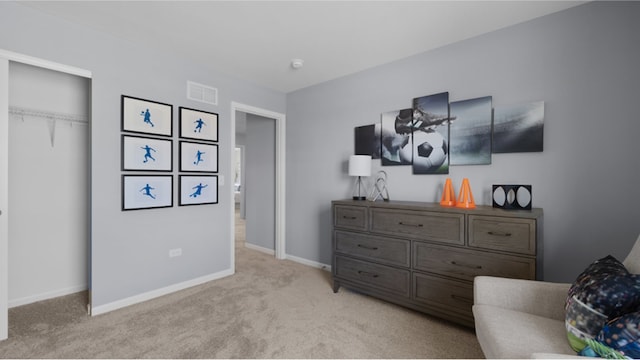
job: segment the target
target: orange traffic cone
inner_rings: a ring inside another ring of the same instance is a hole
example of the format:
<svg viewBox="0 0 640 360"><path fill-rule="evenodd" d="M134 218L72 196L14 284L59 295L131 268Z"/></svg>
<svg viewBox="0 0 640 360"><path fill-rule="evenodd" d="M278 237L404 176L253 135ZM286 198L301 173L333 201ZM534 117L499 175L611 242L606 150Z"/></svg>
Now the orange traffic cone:
<svg viewBox="0 0 640 360"><path fill-rule="evenodd" d="M458 200L457 201L456 207L463 208L472 209L476 207L471 190L468 179L464 177L462 184Z"/></svg>
<svg viewBox="0 0 640 360"><path fill-rule="evenodd" d="M451 207L456 205L455 194L452 185L451 179L447 177L443 190L442 197L440 203L441 206L446 206Z"/></svg>

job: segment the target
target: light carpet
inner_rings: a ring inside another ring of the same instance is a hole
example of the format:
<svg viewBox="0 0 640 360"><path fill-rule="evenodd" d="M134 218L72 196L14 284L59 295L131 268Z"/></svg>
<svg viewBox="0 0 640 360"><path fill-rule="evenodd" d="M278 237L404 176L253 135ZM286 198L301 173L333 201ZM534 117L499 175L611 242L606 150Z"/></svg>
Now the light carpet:
<svg viewBox="0 0 640 360"><path fill-rule="evenodd" d="M9 311L9 339L0 343L0 357L5 358L482 358L482 353L472 330L342 288L337 294L333 294L329 272L285 260L276 260L273 256L236 246L236 274L228 277L95 317L86 316L87 293L76 294L14 308Z"/></svg>

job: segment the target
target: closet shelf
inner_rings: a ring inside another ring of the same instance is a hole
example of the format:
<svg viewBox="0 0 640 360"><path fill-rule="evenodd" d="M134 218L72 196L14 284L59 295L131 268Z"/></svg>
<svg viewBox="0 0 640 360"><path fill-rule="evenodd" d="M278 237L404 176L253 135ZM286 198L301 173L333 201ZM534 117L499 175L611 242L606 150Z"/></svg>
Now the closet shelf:
<svg viewBox="0 0 640 360"><path fill-rule="evenodd" d="M10 106L9 109L9 114L17 116L26 116L59 121L57 120L64 121L75 123L88 124L88 118L84 116L75 114L71 114L59 113L34 109L24 108L20 107Z"/></svg>

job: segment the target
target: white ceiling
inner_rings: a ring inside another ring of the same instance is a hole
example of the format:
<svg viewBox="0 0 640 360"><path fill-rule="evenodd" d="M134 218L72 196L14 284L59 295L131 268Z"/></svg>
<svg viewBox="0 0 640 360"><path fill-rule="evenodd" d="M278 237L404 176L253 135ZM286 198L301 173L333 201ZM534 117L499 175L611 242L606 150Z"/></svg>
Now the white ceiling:
<svg viewBox="0 0 640 360"><path fill-rule="evenodd" d="M179 54L214 70L286 93L406 57L584 3L575 1L81 1L32 1L20 3L113 35L117 37ZM304 59L304 67L295 71L290 65L293 58Z"/></svg>

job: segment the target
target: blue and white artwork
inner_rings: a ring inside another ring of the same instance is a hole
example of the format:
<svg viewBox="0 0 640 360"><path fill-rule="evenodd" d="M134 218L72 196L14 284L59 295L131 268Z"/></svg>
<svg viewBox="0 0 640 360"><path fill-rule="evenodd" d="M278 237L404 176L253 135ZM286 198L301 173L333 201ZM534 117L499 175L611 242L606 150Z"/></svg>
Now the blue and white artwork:
<svg viewBox="0 0 640 360"><path fill-rule="evenodd" d="M214 144L207 144L183 141L180 141L180 171L191 172L218 172L218 145Z"/></svg>
<svg viewBox="0 0 640 360"><path fill-rule="evenodd" d="M122 95L121 100L122 131L150 134L171 137L172 133L173 105Z"/></svg>
<svg viewBox="0 0 640 360"><path fill-rule="evenodd" d="M203 175L199 176L185 175L180 175L179 182L180 191L179 204L180 206L191 205L214 204L218 204L218 177L215 175Z"/></svg>
<svg viewBox="0 0 640 360"><path fill-rule="evenodd" d="M172 140L156 139L152 138L124 135L122 137L122 171L172 171L172 160L173 144Z"/></svg>
<svg viewBox="0 0 640 360"><path fill-rule="evenodd" d="M491 164L492 125L492 96L477 98L453 102L450 103L450 114L453 121L450 122L450 142L449 146L450 154L450 165L487 165Z"/></svg>
<svg viewBox="0 0 640 360"><path fill-rule="evenodd" d="M180 120L180 137L205 141L209 141L218 142L218 115L219 114L181 107L179 108Z"/></svg>
<svg viewBox="0 0 640 360"><path fill-rule="evenodd" d="M122 211L131 210L169 207L173 206L173 175L123 175L122 180Z"/></svg>

